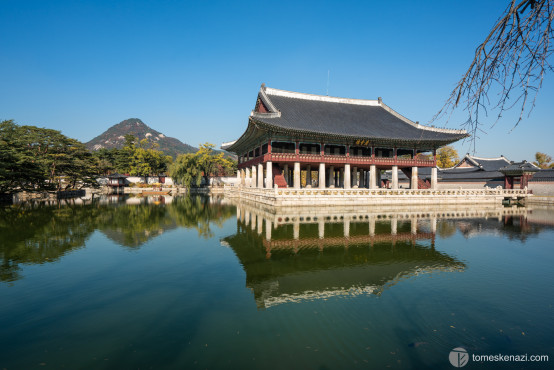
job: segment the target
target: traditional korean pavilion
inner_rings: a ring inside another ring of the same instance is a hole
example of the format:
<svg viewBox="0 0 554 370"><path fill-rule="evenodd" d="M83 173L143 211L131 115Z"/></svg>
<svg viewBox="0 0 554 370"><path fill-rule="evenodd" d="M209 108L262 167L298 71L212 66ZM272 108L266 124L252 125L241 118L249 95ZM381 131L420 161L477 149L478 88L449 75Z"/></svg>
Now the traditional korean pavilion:
<svg viewBox="0 0 554 370"><path fill-rule="evenodd" d="M383 103L382 99L374 100L349 99L300 93L270 88L262 84L258 94L254 110L250 114L246 131L236 141L223 144L221 148L237 154L240 181L243 186L258 188L288 187L351 188L365 187L371 189L381 187L380 170L390 170L396 175L399 168L411 179L411 188L429 187L418 176L418 168L431 167L431 188L437 188L436 152L438 148L468 136L465 130L445 129L425 126L404 117ZM392 175L392 189L398 188L398 176ZM432 153L432 159L421 158L420 153Z"/></svg>

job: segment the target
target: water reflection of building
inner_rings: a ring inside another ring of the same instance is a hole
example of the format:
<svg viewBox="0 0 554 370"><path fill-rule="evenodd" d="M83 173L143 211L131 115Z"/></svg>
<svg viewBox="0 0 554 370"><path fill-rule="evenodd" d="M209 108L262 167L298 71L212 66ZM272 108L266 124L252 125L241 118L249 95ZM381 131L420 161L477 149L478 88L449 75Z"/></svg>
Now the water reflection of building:
<svg viewBox="0 0 554 370"><path fill-rule="evenodd" d="M222 240L222 244L232 248L246 271L246 284L253 292L259 309L282 303L344 295L379 294L402 279L426 273L465 270L464 263L435 249L435 238L438 220L451 219L493 218L497 220L509 216L521 217L528 211L524 208L489 207L478 210L472 209L442 207L438 209L405 208L401 209L385 209L362 207L330 207L316 212L306 208L275 208L242 202L237 204L237 233Z"/></svg>

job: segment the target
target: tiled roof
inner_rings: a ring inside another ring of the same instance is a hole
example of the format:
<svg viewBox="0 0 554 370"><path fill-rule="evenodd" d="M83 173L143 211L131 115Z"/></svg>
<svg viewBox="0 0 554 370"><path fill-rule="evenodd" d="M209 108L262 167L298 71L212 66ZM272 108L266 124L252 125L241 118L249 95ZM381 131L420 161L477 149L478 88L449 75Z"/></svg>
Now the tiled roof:
<svg viewBox="0 0 554 370"><path fill-rule="evenodd" d="M384 104L380 99L376 101L338 98L298 93L268 88L262 86L259 97L269 109L275 111L268 113L252 112L252 118L259 123L264 123L275 128L291 131L374 139L392 139L412 141L421 141L452 142L468 136L465 130L458 130L440 129L420 125L411 121L397 113Z"/></svg>
<svg viewBox="0 0 554 370"><path fill-rule="evenodd" d="M502 156L495 158L485 158L473 156L467 154L454 168L459 170L463 169L457 167L465 160L486 171L498 171L502 167L506 166L506 165L512 163L508 159Z"/></svg>
<svg viewBox="0 0 554 370"><path fill-rule="evenodd" d="M542 169L534 174L530 181L534 182L547 181L554 181L554 168L550 168L552 169Z"/></svg>
<svg viewBox="0 0 554 370"><path fill-rule="evenodd" d="M516 174L514 175L520 174L524 172L528 173L531 172L537 172L541 169L540 168L531 163L527 162L528 161L525 161L521 162L513 162L508 165L503 167L499 169L499 171L505 174Z"/></svg>

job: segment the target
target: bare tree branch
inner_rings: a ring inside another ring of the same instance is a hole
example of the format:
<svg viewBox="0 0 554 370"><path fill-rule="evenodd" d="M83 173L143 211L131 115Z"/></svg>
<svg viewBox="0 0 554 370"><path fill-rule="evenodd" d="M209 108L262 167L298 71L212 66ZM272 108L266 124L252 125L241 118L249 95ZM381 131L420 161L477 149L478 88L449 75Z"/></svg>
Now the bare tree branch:
<svg viewBox="0 0 554 370"><path fill-rule="evenodd" d="M534 107L545 73L554 69L549 62L553 52L554 32L552 26L554 15L554 0L513 0L482 43L477 47L473 61L466 72L460 80L439 112L433 117L432 122L445 117L449 120L453 112L463 99L463 109L468 112L468 119L463 125L472 135L475 149L476 134L482 130L483 123L480 118L480 113L488 114L487 107L493 111L497 111L497 116L493 126L502 118L504 112L519 105L519 116L512 129L516 127L524 118L525 113L530 114Z"/></svg>

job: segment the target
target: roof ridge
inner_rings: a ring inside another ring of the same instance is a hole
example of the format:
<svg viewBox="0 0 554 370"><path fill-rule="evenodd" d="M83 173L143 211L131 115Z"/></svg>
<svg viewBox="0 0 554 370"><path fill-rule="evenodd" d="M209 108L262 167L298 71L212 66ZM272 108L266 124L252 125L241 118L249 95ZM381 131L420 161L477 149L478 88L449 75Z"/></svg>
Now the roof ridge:
<svg viewBox="0 0 554 370"><path fill-rule="evenodd" d="M302 99L307 100L322 101L338 103L360 105L379 106L379 100L357 99L350 98L336 97L321 95L305 93L291 91L272 88L264 86L262 88L266 94L285 97Z"/></svg>
<svg viewBox="0 0 554 370"><path fill-rule="evenodd" d="M510 163L510 162L507 158L502 155L500 157L492 158L487 158L474 156L467 154L465 155L473 159L482 160L500 160L502 159Z"/></svg>

